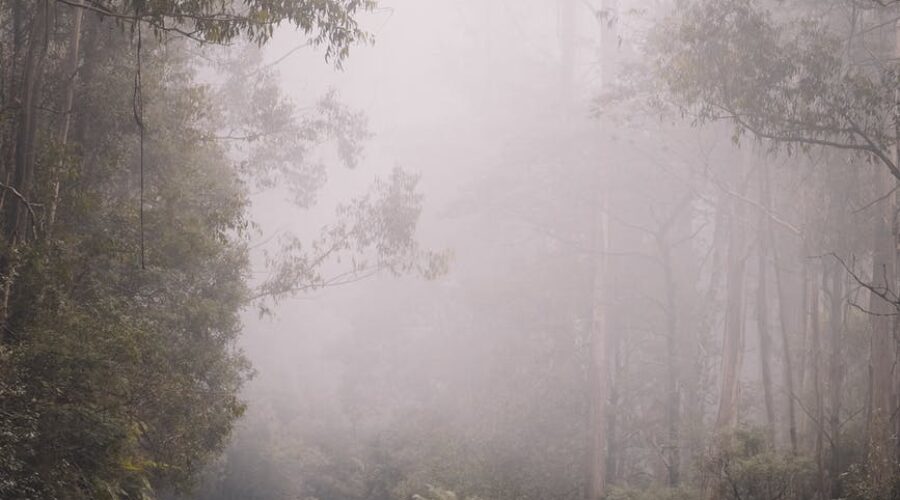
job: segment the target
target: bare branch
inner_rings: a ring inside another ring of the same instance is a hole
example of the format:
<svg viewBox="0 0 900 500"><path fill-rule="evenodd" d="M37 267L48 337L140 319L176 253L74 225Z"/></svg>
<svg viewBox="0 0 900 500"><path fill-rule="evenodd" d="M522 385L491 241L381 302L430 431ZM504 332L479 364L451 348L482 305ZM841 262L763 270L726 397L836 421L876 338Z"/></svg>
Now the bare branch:
<svg viewBox="0 0 900 500"><path fill-rule="evenodd" d="M26 207L35 225L37 224L38 220L35 212L33 207L40 205L31 202L19 191L15 188L9 185L0 182L0 188L6 189L19 199Z"/></svg>
<svg viewBox="0 0 900 500"><path fill-rule="evenodd" d="M866 313L878 316L893 316L900 315L900 297L890 289L886 279L884 287L874 285L865 281L836 253L833 252L829 254L836 259L857 284L864 288L874 295L880 298L894 307L898 311L894 313L876 313L871 311L867 311L858 305L853 303L850 305Z"/></svg>

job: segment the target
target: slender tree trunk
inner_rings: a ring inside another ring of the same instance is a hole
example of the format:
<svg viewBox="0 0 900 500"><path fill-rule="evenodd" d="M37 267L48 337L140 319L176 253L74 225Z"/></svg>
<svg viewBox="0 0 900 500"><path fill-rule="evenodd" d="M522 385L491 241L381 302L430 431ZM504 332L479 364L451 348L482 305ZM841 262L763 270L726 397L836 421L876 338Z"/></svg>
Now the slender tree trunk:
<svg viewBox="0 0 900 500"><path fill-rule="evenodd" d="M621 402L620 393L621 380L624 370L622 363L622 352L621 345L622 339L617 335L611 334L609 339L612 353L612 367L613 375L610 381L610 396L607 410L608 420L607 426L608 430L606 464L606 484L614 484L617 479L619 469L618 464L621 451L619 447L620 441L618 437L619 415L619 407Z"/></svg>
<svg viewBox="0 0 900 500"><path fill-rule="evenodd" d="M872 294L869 307L873 314L871 318L872 328L872 336L870 342L870 384L867 427L869 435L868 446L869 461L873 468L876 483L883 481L884 465L889 458L886 450L889 437L889 422L891 410L892 376L892 352L895 347L893 337L894 305ZM877 288L894 290L895 272L893 240L890 221L893 216L893 203L886 202L882 213L875 221L875 231L876 237L872 271L873 281L872 285ZM881 177L887 177L882 172Z"/></svg>
<svg viewBox="0 0 900 500"><path fill-rule="evenodd" d="M593 248L595 252L594 264L591 333L591 381L592 385L591 438L591 456L589 500L597 500L603 498L606 493L608 476L608 428L607 412L609 395L608 316L607 298L608 288L608 263L609 233L607 215L609 210L605 179L601 178L597 188L597 200L594 207ZM616 57L614 48L615 28L613 23L601 32L604 49L604 85L608 84L615 77ZM562 0L563 25L572 33L570 44L574 46L574 11L576 4L574 0ZM615 14L617 8L616 0L606 0L605 6ZM571 61L565 63L572 65Z"/></svg>
<svg viewBox="0 0 900 500"><path fill-rule="evenodd" d="M94 80L98 71L98 64L101 57L103 42L102 24L97 16L89 15L82 17L81 33L79 46L81 57L77 73L78 81L87 83ZM88 131L90 127L86 126L84 119L76 113L72 115L73 120L70 125L69 138L71 142L84 145L89 139ZM83 160L82 168L87 168L88 162ZM83 151L84 159L89 157L88 152ZM78 108L73 101L73 110ZM83 85L82 89L88 89L87 85ZM85 98L81 95L80 99Z"/></svg>
<svg viewBox="0 0 900 500"><path fill-rule="evenodd" d="M829 342L830 354L828 373L828 379L830 406L828 416L828 424L832 447L831 451L830 474L833 483L832 494L837 494L836 489L838 475L842 472L843 461L841 455L841 424L843 373L842 346L843 340L844 302L843 271L837 262L831 262L830 267L830 275L831 281L829 315Z"/></svg>
<svg viewBox="0 0 900 500"><path fill-rule="evenodd" d="M893 367L897 343L895 339L897 304L876 296L873 292L870 299L870 309L873 313L872 320L872 336L870 342L870 398L868 428L868 458L873 488L886 493L894 472L896 460L896 436L892 436L894 412L893 396L894 392ZM897 293L897 244L900 240L897 224L898 199L896 192L881 203L882 211L875 220L875 236L873 258L873 288L885 291L888 298ZM879 185L897 186L897 181L887 173L878 171ZM895 131L900 130L900 97L895 92ZM895 27L897 37L894 55L900 57L900 20ZM893 156L895 163L900 158L900 154L895 147Z"/></svg>
<svg viewBox="0 0 900 500"><path fill-rule="evenodd" d="M733 196L729 201L730 210L729 225L730 230L727 255L726 284L726 301L725 324L722 361L721 390L715 428L716 435L721 435L733 430L737 423L740 394L740 375L743 357L744 297L745 246L744 211L744 203ZM740 172L734 176L740 179Z"/></svg>
<svg viewBox="0 0 900 500"><path fill-rule="evenodd" d="M802 401L808 394L808 374L811 361L810 306L809 284L810 276L808 263L804 261L801 265L801 273L800 282L801 286L800 297L801 315L799 324L801 336L798 364L798 390L795 397ZM808 435L808 418L801 418L798 423L798 434L803 441L803 446L807 447L809 443L806 439Z"/></svg>
<svg viewBox="0 0 900 500"><path fill-rule="evenodd" d="M59 135L59 143L63 151L68 142L74 104L75 89L79 65L80 47L83 13L84 9L80 7L84 0L73 0L77 6L72 8L72 30L70 38L68 61L70 71L65 90L64 116ZM47 231L51 231L56 218L56 214L59 201L60 179L59 180L60 171L64 166L64 160L61 158L57 165L56 178L53 182L53 195L50 207L47 225Z"/></svg>
<svg viewBox="0 0 900 500"><path fill-rule="evenodd" d="M714 428L715 445L721 451L726 444L725 440L737 426L740 397L740 377L743 359L744 299L744 279L746 256L744 209L744 201L732 196L728 199L729 217L725 220L729 228L729 234L726 261L725 294L725 320L723 336L719 402ZM705 498L709 500L717 500L715 483L722 471L709 475L704 475L703 488ZM732 172L733 178L737 179L741 186L738 190L743 194L745 184L741 181L742 171Z"/></svg>
<svg viewBox="0 0 900 500"><path fill-rule="evenodd" d="M785 387L788 424L788 432L791 454L797 454L799 447L795 399L800 397L803 391L796 391L794 382L795 374L792 349L790 339L791 323L788 317L789 308L783 273L779 268L779 260L776 253L772 252L775 258L776 282L779 298L779 316L782 348L783 374ZM801 335L801 345L805 344L805 339ZM804 332L801 324L800 331ZM801 303L801 308L806 306ZM798 376L803 377L802 373Z"/></svg>
<svg viewBox="0 0 900 500"><path fill-rule="evenodd" d="M664 228L662 235L658 236L657 242L664 271L664 281L666 300L665 312L667 332L666 340L667 354L667 402L666 407L668 432L666 449L667 484L673 487L678 485L680 481L680 439L681 417L681 395L679 361L679 330L677 318L676 284L674 274L674 266L670 248L666 234L668 228Z"/></svg>
<svg viewBox="0 0 900 500"><path fill-rule="evenodd" d="M692 402L684 406L686 421L691 432L691 458L694 463L702 463L707 457L709 450L706 431L704 427L704 420L708 412L704 404L706 388L714 386L717 373L714 362L708 354L712 350L704 346L711 346L716 338L722 335L717 321L709 321L709 328L692 336L696 342L692 350L693 362L686 388L685 401ZM732 197L720 192L716 199L714 207L710 273L708 287L704 294L705 304L717 304L727 299L727 286L723 283L726 279L729 234L728 223L732 218L729 213ZM709 492L710 484L709 474L703 473L701 477L701 487L704 492Z"/></svg>
<svg viewBox="0 0 900 500"><path fill-rule="evenodd" d="M817 270L812 273L811 279L808 283L810 333L812 342L812 358L811 365L814 402L814 423L816 431L815 438L815 454L819 483L819 488L822 498L827 499L832 498L830 484L827 478L825 462L825 415L821 377L822 353L819 298L820 294L819 279L820 274Z"/></svg>
<svg viewBox="0 0 900 500"><path fill-rule="evenodd" d="M900 460L900 369L896 366L900 358L900 318L895 315L892 322L892 329L891 333L894 341L888 350L889 359L884 363L891 367L894 377L892 394L887 398L888 408L886 412L888 424L893 423L893 447L888 448L886 459L888 466L893 465L893 472L889 467L886 472L892 476L898 474L896 465ZM900 258L900 215L898 211L900 207L900 194L895 190L892 198L894 214L892 229L895 251L893 255L894 259L894 282L895 290L898 285L897 275ZM894 87L894 134L896 138L900 132L900 88ZM895 22L894 31L895 36L894 55L895 61L900 59L900 20ZM893 158L895 164L900 164L900 141L894 143ZM894 180L895 187L900 187L900 181Z"/></svg>
<svg viewBox="0 0 900 500"><path fill-rule="evenodd" d="M594 235L596 254L594 261L591 330L591 377L590 381L591 393L591 465L590 500L602 499L606 491L607 469L607 410L609 383L608 343L607 318L607 267L606 258L607 238L606 207L602 205L606 201L601 198L596 209Z"/></svg>
<svg viewBox="0 0 900 500"><path fill-rule="evenodd" d="M49 47L49 19L50 15L49 0L37 0L27 37L23 26L27 11L22 2L15 4L15 35L17 48L24 45L25 54L22 69L23 74L16 95L19 102L12 158L13 167L6 177L6 185L3 190L9 207L3 206L5 218L3 230L4 241L9 249L13 249L28 238L29 229L33 229L37 222L33 216L33 208L30 204L31 186L34 173L34 143L38 120L37 109L43 77L43 63ZM0 302L0 324L4 327L0 333L0 339L4 339L10 331L8 327L11 300L15 279L17 263L12 252L8 250L0 259L0 277L2 281L2 298Z"/></svg>
<svg viewBox="0 0 900 500"><path fill-rule="evenodd" d="M2 103L3 109L13 109L18 101L19 85L19 70L24 46L25 2L21 0L15 0L12 4L12 38L10 46L3 47L4 64L2 69L3 73ZM2 177L1 179L5 185L9 185L15 156L15 147L17 128L15 120L4 120L0 148L0 156ZM0 194L0 210L6 211L8 197L8 189L1 189Z"/></svg>
<svg viewBox="0 0 900 500"><path fill-rule="evenodd" d="M798 442L796 422L795 399L799 395L795 392L793 359L790 338L792 323L789 315L790 309L784 274L775 236L775 229L770 219L766 216L764 232L761 238L765 241L765 245L772 253L778 299L779 322L780 328L782 353L784 386L786 394L786 403L788 422L788 433L791 452L795 455L798 451ZM772 213L772 199L768 163L762 162L760 169L761 201L766 212ZM802 329L803 325L796 325ZM802 318L798 323L803 323ZM798 315L794 315L795 320Z"/></svg>
<svg viewBox="0 0 900 500"><path fill-rule="evenodd" d="M767 215L761 211L759 216L758 237L759 242L758 261L758 281L756 303L756 309L757 315L756 320L759 339L761 376L766 414L766 432L770 447L776 445L775 418L775 412L772 389L770 361L771 357L771 339L769 329L767 285L768 249L765 227ZM759 167L761 173L763 167Z"/></svg>
<svg viewBox="0 0 900 500"><path fill-rule="evenodd" d="M38 222L30 219L30 208L27 204L31 191L31 185L34 174L34 141L38 122L37 109L43 75L43 66L49 43L49 0L39 0L36 5L23 68L21 99L21 107L19 111L13 173L11 186L22 196L12 197L6 227L6 241L13 242L27 239L30 226Z"/></svg>

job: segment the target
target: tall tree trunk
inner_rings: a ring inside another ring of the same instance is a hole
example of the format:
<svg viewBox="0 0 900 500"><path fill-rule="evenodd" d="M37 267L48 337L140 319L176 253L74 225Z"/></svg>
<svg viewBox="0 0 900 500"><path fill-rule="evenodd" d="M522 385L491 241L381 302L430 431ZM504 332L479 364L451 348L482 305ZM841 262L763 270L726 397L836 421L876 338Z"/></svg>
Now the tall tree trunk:
<svg viewBox="0 0 900 500"><path fill-rule="evenodd" d="M48 50L49 38L49 19L50 13L48 0L39 0L36 5L26 51L23 69L22 88L20 93L21 105L19 112L11 188L16 190L10 204L10 209L7 213L6 232L6 242L14 242L27 240L30 227L38 221L31 220L31 208L28 204L34 172L34 143L38 120L37 108L43 77L43 64Z"/></svg>
<svg viewBox="0 0 900 500"><path fill-rule="evenodd" d="M68 142L72 119L75 92L79 63L82 22L84 9L81 7L83 0L73 0L76 5L72 7L72 31L70 36L68 60L69 72L65 90L65 100L63 110L64 116L59 135L59 143L63 151ZM60 181L59 177L60 171L64 166L64 160L61 158L57 165L57 171L54 175L53 192L47 223L47 231L51 231L56 218L56 214L59 200Z"/></svg>
<svg viewBox="0 0 900 500"><path fill-rule="evenodd" d="M28 238L29 229L35 224L33 208L30 204L31 186L34 173L34 144L38 118L37 109L43 78L43 65L49 46L49 21L50 13L49 0L38 0L35 4L31 25L26 37L23 24L28 11L21 1L16 3L14 17L16 46L26 46L21 81L15 94L19 105L17 116L12 159L13 163L12 171L7 172L4 189L4 203L8 202L8 206L3 206L5 218L3 230L4 242L8 249L13 249ZM0 323L3 327L0 340L4 339L10 330L8 324L17 264L13 251L7 250L0 258L0 277L2 281L2 298L0 302Z"/></svg>
<svg viewBox="0 0 900 500"><path fill-rule="evenodd" d="M725 318L723 336L719 402L714 428L715 445L721 452L727 445L725 440L737 426L740 397L740 377L743 359L744 311L744 280L746 257L744 206L744 201L735 196L728 196L729 215L725 221L729 229L728 245L726 260L725 293ZM710 500L717 500L715 485L721 471L704 477L703 482L704 497ZM731 177L741 186L736 190L743 196L746 184L743 179L744 168L732 170ZM745 157L745 163L749 164L749 152Z"/></svg>
<svg viewBox="0 0 900 500"><path fill-rule="evenodd" d="M888 350L890 359L885 361L894 375L894 386L891 394L888 398L888 423L893 422L893 434L894 446L888 450L885 462L889 465L900 462L900 368L896 368L900 355L900 318L894 315L891 333L894 341ZM897 275L898 259L900 259L900 215L898 211L900 207L900 196L895 189L892 198L894 216L892 229L895 247L894 260L894 282L895 290L898 285ZM894 87L894 137L900 137L900 95L900 88ZM894 61L900 59L900 20L897 20L894 27L895 40L894 49ZM900 140L894 144L893 157L895 164L900 164ZM900 181L894 180L895 188L900 187ZM893 474L897 474L895 465Z"/></svg>
<svg viewBox="0 0 900 500"><path fill-rule="evenodd" d="M814 423L816 431L815 438L815 454L819 483L819 488L822 498L828 499L832 498L830 484L827 479L825 460L825 414L823 397L821 373L822 359L822 352L819 297L820 293L819 278L820 274L817 270L812 273L811 280L807 283L809 302L809 316L810 332L812 343L811 355L812 355L811 365L814 402Z"/></svg>
<svg viewBox="0 0 900 500"><path fill-rule="evenodd" d="M681 417L681 395L679 361L679 328L677 318L676 283L674 274L674 265L667 236L668 228L663 228L662 234L657 237L657 242L664 272L666 335L667 361L667 401L666 405L667 423L666 464L668 485L673 487L678 485L680 481L680 439Z"/></svg>
<svg viewBox="0 0 900 500"><path fill-rule="evenodd" d="M894 314L896 310L893 304L871 293L869 307L873 314L871 318L872 334L870 341L870 387L868 415L868 456L877 482L881 482L885 462L889 460L887 451L891 411L892 377L892 352L895 348L893 337ZM883 211L875 221L875 250L873 254L872 286L878 289L895 290L895 269L893 237L891 230L891 221L893 217L894 203L885 202ZM884 173L879 173L881 177L888 177Z"/></svg>
<svg viewBox="0 0 900 500"><path fill-rule="evenodd" d="M591 476L589 496L590 500L597 500L603 498L606 492L607 468L607 410L609 383L608 343L607 318L607 264L606 260L607 232L605 197L600 196L595 210L594 239L594 248L596 252L594 259L591 328L591 376L590 380L591 394Z"/></svg>
<svg viewBox="0 0 900 500"><path fill-rule="evenodd" d="M19 70L25 43L25 19L26 9L24 0L17 0L12 3L12 38L10 46L2 47L4 56L2 91L0 106L4 109L13 109L18 101L19 85ZM0 148L0 171L1 175L0 179L6 185L10 184L15 155L15 145L18 128L15 120L4 120L3 125ZM11 196L6 189L1 189L0 194L0 210L6 211L7 201Z"/></svg>
<svg viewBox="0 0 900 500"><path fill-rule="evenodd" d="M893 367L897 344L895 339L897 305L873 294L870 299L870 310L874 313L872 317L872 336L870 342L870 386L868 457L874 489L886 491L895 469L897 444L893 440L897 438L892 435L894 412L893 396L894 392ZM900 240L897 224L898 199L896 191L881 204L881 213L875 219L875 236L873 258L873 287L884 292L890 297L897 292L897 244ZM897 186L897 180L885 172L878 172L880 186ZM900 21L895 25L896 41L894 55L900 58ZM900 130L900 108L895 108L895 131ZM894 162L900 159L899 145L894 148ZM896 105L900 106L900 96L895 93Z"/></svg>
<svg viewBox="0 0 900 500"><path fill-rule="evenodd" d="M740 375L743 357L744 297L745 245L744 212L744 202L736 197L732 197L729 201L730 210L729 225L730 230L726 262L726 300L725 323L722 361L721 390L715 428L716 435L720 435L733 430L737 423L740 394ZM733 177L740 179L742 173L736 172Z"/></svg>
<svg viewBox="0 0 900 500"><path fill-rule="evenodd" d="M797 454L799 449L795 398L799 398L803 391L798 392L795 388L795 374L792 349L790 338L791 327L792 323L789 318L789 303L785 280L780 265L778 254L772 245L774 261L779 303L779 320L781 336L783 371L783 375L785 387L788 424L788 432L791 454ZM801 325L797 325L802 334L806 331ZM801 336L801 346L805 341L804 336ZM805 307L805 304L801 302L801 307Z"/></svg>
<svg viewBox="0 0 900 500"><path fill-rule="evenodd" d="M796 326L799 330L803 331L803 319L797 315L791 316L786 280L783 271L773 224L769 217L765 219L765 231L762 237L765 242L765 246L771 251L776 282L781 340L784 384L788 422L788 433L791 452L795 455L798 451L798 442L796 421L795 400L799 395L795 392L793 359L790 338L792 326ZM769 167L767 162L763 162L760 166L761 201L766 212L772 213L772 199L769 174ZM791 317L800 320L795 323L791 321ZM801 311L804 311L805 304L801 304Z"/></svg>
<svg viewBox="0 0 900 500"><path fill-rule="evenodd" d="M838 475L842 473L843 462L841 454L841 424L843 373L842 347L843 343L844 301L844 273L837 262L830 262L830 271L831 284L830 291L829 322L829 354L828 381L830 405L828 416L828 426L832 445L830 467L830 475L833 483L832 490L832 495L839 494L836 490Z"/></svg>
<svg viewBox="0 0 900 500"><path fill-rule="evenodd" d="M809 393L809 366L811 362L812 347L810 309L810 278L809 265L805 260L800 263L801 269L800 283L801 287L800 298L801 315L799 325L801 333L800 347L798 361L798 388L795 398L803 401ZM799 438L803 440L803 445L805 449L811 441L807 441L807 436L812 435L808 431L809 418L801 418L797 424Z"/></svg>
<svg viewBox="0 0 900 500"><path fill-rule="evenodd" d="M768 262L768 245L765 228L768 215L760 210L758 230L758 281L756 303L756 309L757 315L756 320L759 339L761 376L766 414L766 432L770 446L775 446L776 442L775 419L775 412L772 389L770 361L771 357L771 340L769 328L767 285ZM762 166L758 167L759 172L763 171ZM760 181L760 189L762 192L762 185Z"/></svg>
<svg viewBox="0 0 900 500"><path fill-rule="evenodd" d="M607 299L608 287L608 262L609 234L607 217L609 200L606 192L605 179L601 178L598 184L597 198L594 209L593 248L596 252L594 257L591 335L591 381L592 387L590 477L589 500L597 500L603 498L606 493L608 476L608 430L607 409L609 396L608 315ZM601 33L604 50L604 85L609 84L615 76L616 58L614 41L617 37L614 24L609 24ZM569 43L574 45L575 16L574 11L576 4L574 0L563 0L563 25L573 32ZM616 0L606 0L604 7L615 14L617 7Z"/></svg>
<svg viewBox="0 0 900 500"><path fill-rule="evenodd" d="M620 441L618 436L619 418L618 412L621 401L620 387L624 370L621 345L622 341L619 335L610 335L609 341L612 354L612 376L609 383L609 400L607 410L608 419L607 426L606 479L606 484L614 484L617 479L619 470L618 465L621 451L619 447Z"/></svg>

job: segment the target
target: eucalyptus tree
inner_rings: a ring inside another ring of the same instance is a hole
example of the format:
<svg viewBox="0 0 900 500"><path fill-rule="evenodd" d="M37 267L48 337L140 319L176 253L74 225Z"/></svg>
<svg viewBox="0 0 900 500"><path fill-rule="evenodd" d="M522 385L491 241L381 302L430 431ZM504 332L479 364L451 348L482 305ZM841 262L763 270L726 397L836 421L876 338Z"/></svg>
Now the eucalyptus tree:
<svg viewBox="0 0 900 500"><path fill-rule="evenodd" d="M415 229L422 203L414 177L399 170L374 186L370 195L348 202L304 258L297 240L287 242L284 258L272 260L272 279L256 290L250 280L248 243L255 226L248 210L249 188L287 178L300 205L309 205L322 182L313 157L299 153L336 142L343 163L355 166L367 135L363 117L327 95L311 113L302 113L277 91L272 73L243 74L254 112L236 121L235 102L198 78L200 47L266 43L279 25L292 25L338 67L355 44L370 40L355 16L375 6L371 1L221 1L17 0L0 5L0 151L2 326L0 337L0 496L7 498L153 498L159 491L190 488L202 466L220 451L244 408L238 392L252 370L235 343L241 331L240 312L259 296L274 297L334 283L318 273L329 258L354 256L373 265L348 270L341 278L362 277L371 271L439 273L445 258L417 248ZM252 146L282 147L292 158L267 157ZM228 129L245 135L239 148L224 134ZM230 83L238 76L216 69Z"/></svg>
<svg viewBox="0 0 900 500"><path fill-rule="evenodd" d="M873 185L889 192L872 195L879 214L871 218L875 237L862 256L871 263L871 272L860 273L832 246L834 265L844 269L830 271L832 350L828 381L831 392L831 428L834 460L839 460L838 439L844 366L843 280L848 274L870 294L871 332L870 352L871 386L868 415L868 466L878 497L883 497L896 471L891 472L896 459L896 399L891 367L896 349L897 277L895 184L899 178L897 126L897 55L900 48L896 20L896 1L832 2L791 6L752 0L730 0L721 2L697 1L679 5L678 13L661 26L657 60L659 73L669 92L695 122L728 121L734 126L735 141L748 134L787 154L825 150L851 154L843 163L856 170L847 174L857 179L869 177L859 169L868 162L879 170ZM828 194L835 200L841 188L831 186ZM833 463L831 474L840 474L841 465Z"/></svg>

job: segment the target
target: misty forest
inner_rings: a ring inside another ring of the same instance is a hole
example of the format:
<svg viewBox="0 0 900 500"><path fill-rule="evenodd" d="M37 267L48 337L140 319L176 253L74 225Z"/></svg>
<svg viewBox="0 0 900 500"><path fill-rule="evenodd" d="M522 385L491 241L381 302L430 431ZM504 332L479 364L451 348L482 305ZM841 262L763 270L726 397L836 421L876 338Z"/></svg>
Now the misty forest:
<svg viewBox="0 0 900 500"><path fill-rule="evenodd" d="M0 0L0 500L900 500L900 0Z"/></svg>

